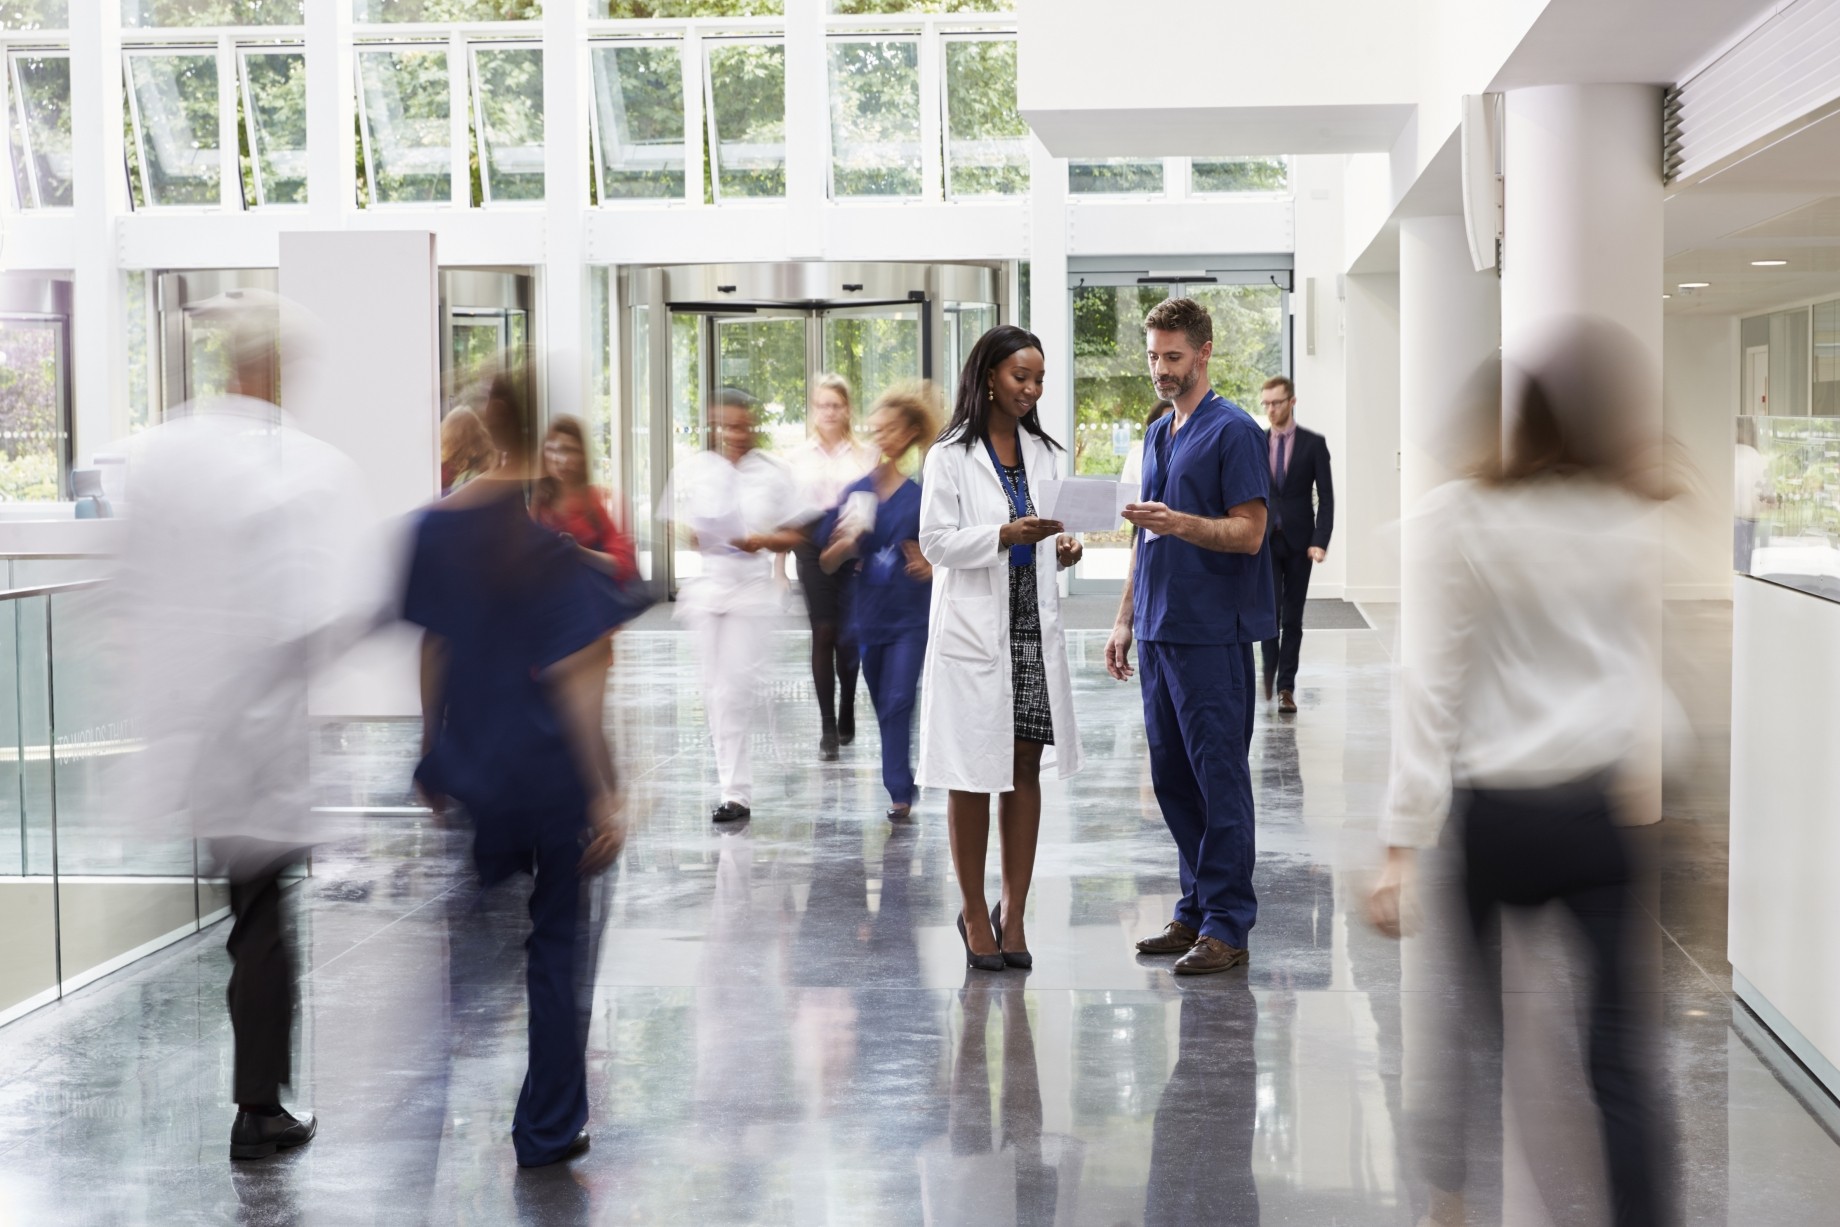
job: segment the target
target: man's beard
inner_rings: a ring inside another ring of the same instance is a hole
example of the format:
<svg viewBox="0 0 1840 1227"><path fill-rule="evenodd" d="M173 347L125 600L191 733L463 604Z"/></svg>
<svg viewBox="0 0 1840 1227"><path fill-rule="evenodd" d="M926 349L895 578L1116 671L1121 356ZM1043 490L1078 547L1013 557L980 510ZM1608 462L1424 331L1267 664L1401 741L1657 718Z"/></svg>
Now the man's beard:
<svg viewBox="0 0 1840 1227"><path fill-rule="evenodd" d="M1166 392L1153 381L1153 389L1158 397L1172 401L1179 400L1193 390L1200 378L1200 371L1192 370L1184 379L1178 379L1174 392Z"/></svg>

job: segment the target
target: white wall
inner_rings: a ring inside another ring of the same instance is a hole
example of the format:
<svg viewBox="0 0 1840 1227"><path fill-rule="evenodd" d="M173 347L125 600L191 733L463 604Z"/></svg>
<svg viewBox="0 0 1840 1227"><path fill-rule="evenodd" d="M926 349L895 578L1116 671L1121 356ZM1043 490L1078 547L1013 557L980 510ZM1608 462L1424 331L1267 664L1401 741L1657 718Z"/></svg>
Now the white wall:
<svg viewBox="0 0 1840 1227"><path fill-rule="evenodd" d="M1731 596L1732 559L1733 424L1739 402L1739 346L1737 317L1670 316L1663 323L1663 421L1671 482L1684 493L1670 505L1667 522L1664 582L1670 599L1726 599Z"/></svg>
<svg viewBox="0 0 1840 1227"><path fill-rule="evenodd" d="M1316 568L1311 583L1311 596L1331 598L1341 596L1346 583L1350 538L1345 478L1351 467L1344 368L1343 304L1338 294L1338 277L1345 266L1343 247L1343 158L1329 154L1293 158L1292 183L1295 201L1295 289L1291 301L1295 317L1293 370L1299 394L1298 422L1323 435L1329 448L1337 497L1336 527L1325 562ZM1311 317L1314 321L1315 354L1308 353Z"/></svg>
<svg viewBox="0 0 1840 1227"><path fill-rule="evenodd" d="M1344 373L1347 457L1338 474L1342 548L1346 557L1345 596L1351 600L1390 601L1398 599L1399 567L1397 522L1399 514L1400 382L1399 281L1397 274L1364 274L1346 276Z"/></svg>
<svg viewBox="0 0 1840 1227"><path fill-rule="evenodd" d="M1840 726L1840 604L1743 576L1735 581L1734 615L1728 952L1738 993L1834 1094L1840 1094L1840 979L1831 973L1840 941L1840 827L1840 756L1833 753L1833 731Z"/></svg>
<svg viewBox="0 0 1840 1227"><path fill-rule="evenodd" d="M290 365L283 371L283 404L301 428L334 445L357 463L381 532L400 531L404 517L438 493L438 309L434 236L426 232L295 232L280 236L280 294L315 319L312 356L304 368ZM315 715L358 717L412 716L419 712L414 633L398 626L362 645L313 690Z"/></svg>

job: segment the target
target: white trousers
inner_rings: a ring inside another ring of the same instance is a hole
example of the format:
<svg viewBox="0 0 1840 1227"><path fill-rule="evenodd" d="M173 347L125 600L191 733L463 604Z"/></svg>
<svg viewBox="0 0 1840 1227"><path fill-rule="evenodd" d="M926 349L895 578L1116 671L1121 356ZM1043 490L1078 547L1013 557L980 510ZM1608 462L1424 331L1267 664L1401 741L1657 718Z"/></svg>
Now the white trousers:
<svg viewBox="0 0 1840 1227"><path fill-rule="evenodd" d="M751 807L753 779L750 744L755 712L761 697L769 648L770 620L758 613L699 611L693 625L706 711L714 746L722 803L731 802Z"/></svg>

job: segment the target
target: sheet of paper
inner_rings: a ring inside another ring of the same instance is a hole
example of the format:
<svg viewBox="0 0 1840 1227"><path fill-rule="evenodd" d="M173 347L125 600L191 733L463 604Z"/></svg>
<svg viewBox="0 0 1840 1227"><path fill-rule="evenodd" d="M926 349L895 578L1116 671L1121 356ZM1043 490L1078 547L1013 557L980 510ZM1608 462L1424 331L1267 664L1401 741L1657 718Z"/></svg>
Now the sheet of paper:
<svg viewBox="0 0 1840 1227"><path fill-rule="evenodd" d="M734 551L734 543L747 535L744 521L739 508L730 508L726 513L710 516L699 516L692 519L691 527L696 536L699 551L703 553L721 553Z"/></svg>
<svg viewBox="0 0 1840 1227"><path fill-rule="evenodd" d="M1040 482L1041 496L1039 511L1043 518L1060 521L1068 532L1107 532L1116 530L1120 522L1120 482L1102 478L1071 478L1058 480L1046 479Z"/></svg>

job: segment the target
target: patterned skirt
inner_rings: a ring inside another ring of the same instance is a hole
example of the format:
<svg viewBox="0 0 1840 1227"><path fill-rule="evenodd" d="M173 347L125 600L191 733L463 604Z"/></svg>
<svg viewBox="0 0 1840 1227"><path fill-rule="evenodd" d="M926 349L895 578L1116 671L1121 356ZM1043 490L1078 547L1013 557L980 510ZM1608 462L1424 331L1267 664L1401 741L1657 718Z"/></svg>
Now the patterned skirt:
<svg viewBox="0 0 1840 1227"><path fill-rule="evenodd" d="M1010 566L1010 643L1013 684L1014 737L1052 746L1054 740L1049 697L1042 646L1042 630L1037 590L1038 569L1032 565Z"/></svg>

